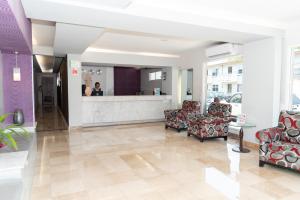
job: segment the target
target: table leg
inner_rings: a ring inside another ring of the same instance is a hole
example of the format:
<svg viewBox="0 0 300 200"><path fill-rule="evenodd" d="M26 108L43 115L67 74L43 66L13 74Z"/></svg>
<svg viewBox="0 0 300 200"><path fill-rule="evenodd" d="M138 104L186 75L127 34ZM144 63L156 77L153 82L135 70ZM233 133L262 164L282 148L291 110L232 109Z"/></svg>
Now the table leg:
<svg viewBox="0 0 300 200"><path fill-rule="evenodd" d="M244 134L243 132L243 128L241 127L239 132L239 136L240 142L239 147L234 147L232 150L235 152L243 153L247 153L251 151L250 150L243 147L243 138Z"/></svg>

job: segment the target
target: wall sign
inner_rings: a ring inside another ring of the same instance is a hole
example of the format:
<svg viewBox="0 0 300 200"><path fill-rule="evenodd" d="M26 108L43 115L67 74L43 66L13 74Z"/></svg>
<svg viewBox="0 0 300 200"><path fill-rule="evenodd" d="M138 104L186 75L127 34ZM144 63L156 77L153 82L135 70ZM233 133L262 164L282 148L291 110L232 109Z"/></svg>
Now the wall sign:
<svg viewBox="0 0 300 200"><path fill-rule="evenodd" d="M80 67L80 62L78 61L71 60L71 72L72 76L78 76L78 71Z"/></svg>

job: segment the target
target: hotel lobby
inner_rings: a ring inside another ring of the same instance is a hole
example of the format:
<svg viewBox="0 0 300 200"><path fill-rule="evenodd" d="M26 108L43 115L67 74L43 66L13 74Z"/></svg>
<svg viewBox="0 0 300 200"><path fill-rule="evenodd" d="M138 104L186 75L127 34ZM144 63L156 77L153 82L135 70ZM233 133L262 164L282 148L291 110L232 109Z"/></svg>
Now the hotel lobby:
<svg viewBox="0 0 300 200"><path fill-rule="evenodd" d="M21 0L0 0L0 200L168 200L225 199L232 200L242 199L292 200L300 198L300 39L298 34L300 30L300 2L294 0L283 2L279 0L265 1L177 0Z"/></svg>

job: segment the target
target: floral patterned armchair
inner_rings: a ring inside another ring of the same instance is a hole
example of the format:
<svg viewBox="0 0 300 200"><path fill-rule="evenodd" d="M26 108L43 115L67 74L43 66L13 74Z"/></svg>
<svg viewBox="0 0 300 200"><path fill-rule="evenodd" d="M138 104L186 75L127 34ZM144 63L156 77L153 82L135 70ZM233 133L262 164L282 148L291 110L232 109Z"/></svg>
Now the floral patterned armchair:
<svg viewBox="0 0 300 200"><path fill-rule="evenodd" d="M273 164L292 169L300 171L300 112L282 111L279 118L279 123L277 127L270 128L258 131L256 134L256 136L259 141L259 166L263 167L265 163Z"/></svg>
<svg viewBox="0 0 300 200"><path fill-rule="evenodd" d="M206 115L189 114L188 117L188 137L192 134L198 137L202 143L205 139L223 137L225 141L227 140L229 123L234 119L231 116L231 112L232 108L230 104L226 104L214 102L212 103L211 103L208 109L208 114Z"/></svg>
<svg viewBox="0 0 300 200"><path fill-rule="evenodd" d="M187 115L192 113L196 114L200 114L200 109L201 105L199 101L188 101L186 100L183 102L182 109L169 110L165 110L164 112L165 118L165 127L166 129L169 127L177 129L178 133L179 132L183 129L186 129L187 127Z"/></svg>

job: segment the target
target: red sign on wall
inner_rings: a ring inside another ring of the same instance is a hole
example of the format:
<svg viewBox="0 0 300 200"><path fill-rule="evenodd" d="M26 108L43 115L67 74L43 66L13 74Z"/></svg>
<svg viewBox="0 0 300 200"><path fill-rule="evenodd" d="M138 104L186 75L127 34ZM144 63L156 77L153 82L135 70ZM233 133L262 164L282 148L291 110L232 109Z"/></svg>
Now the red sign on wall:
<svg viewBox="0 0 300 200"><path fill-rule="evenodd" d="M72 74L73 76L77 76L78 74L78 68L76 67L72 67Z"/></svg>

